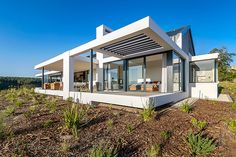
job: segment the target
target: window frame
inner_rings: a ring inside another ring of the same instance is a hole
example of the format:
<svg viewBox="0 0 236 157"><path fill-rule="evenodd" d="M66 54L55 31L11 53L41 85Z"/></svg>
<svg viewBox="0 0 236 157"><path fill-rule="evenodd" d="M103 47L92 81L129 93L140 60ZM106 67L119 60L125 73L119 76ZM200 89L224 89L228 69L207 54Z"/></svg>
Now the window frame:
<svg viewBox="0 0 236 157"><path fill-rule="evenodd" d="M216 70L217 72L216 67L217 69L216 64L216 59L204 59L206 60L202 60L190 61L189 64L189 83L216 83L217 81L216 82L217 78L215 77L217 77ZM213 74L214 78L212 82L195 82L193 81L193 77L192 77L190 72L191 68L190 69L191 63L196 62L202 62L203 61L214 61L213 65L214 63L213 68Z"/></svg>

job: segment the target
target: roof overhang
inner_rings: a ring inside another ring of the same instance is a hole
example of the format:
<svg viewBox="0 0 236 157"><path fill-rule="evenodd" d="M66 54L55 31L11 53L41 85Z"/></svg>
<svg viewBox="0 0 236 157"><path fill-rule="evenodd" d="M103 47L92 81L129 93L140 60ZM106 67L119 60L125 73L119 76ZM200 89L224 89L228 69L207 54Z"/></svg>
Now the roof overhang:
<svg viewBox="0 0 236 157"><path fill-rule="evenodd" d="M44 66L44 70L55 71L59 71L59 72L63 71L63 56L58 56L54 58L52 58L52 59L40 64L35 66L35 69L42 69ZM74 66L74 70L75 72L88 70L90 66L90 58L81 56L76 56L74 57L73 58ZM94 59L93 60L94 67L96 67L96 64L98 64L98 60Z"/></svg>
<svg viewBox="0 0 236 157"><path fill-rule="evenodd" d="M191 61L196 61L209 60L214 59L218 60L219 58L219 53L214 53L210 54L206 54L202 55L194 56L191 57Z"/></svg>
<svg viewBox="0 0 236 157"><path fill-rule="evenodd" d="M110 56L117 57L122 59L141 55L167 51L173 50L185 59L189 59L187 54L180 48L177 45L158 25L156 25L154 21L148 16L148 17L142 19L119 29L114 31L94 40L65 52L65 53L69 53L71 57L79 55L89 51L92 49L96 52L99 52ZM35 66L35 69L39 69L53 63L53 62L57 62L63 60L63 54L55 57L38 65Z"/></svg>

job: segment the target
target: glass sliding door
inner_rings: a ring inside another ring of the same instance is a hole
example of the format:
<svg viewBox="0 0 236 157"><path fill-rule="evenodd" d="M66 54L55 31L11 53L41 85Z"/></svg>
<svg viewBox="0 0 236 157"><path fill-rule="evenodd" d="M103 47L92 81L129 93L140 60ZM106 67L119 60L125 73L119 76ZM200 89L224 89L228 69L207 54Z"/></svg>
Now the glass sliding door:
<svg viewBox="0 0 236 157"><path fill-rule="evenodd" d="M128 90L131 91L141 91L142 85L144 81L144 57L140 58L132 59L128 60L128 82L127 80L128 86Z"/></svg>
<svg viewBox="0 0 236 157"><path fill-rule="evenodd" d="M123 61L115 61L117 62L113 62L104 64L104 80L105 90L122 90L123 88Z"/></svg>
<svg viewBox="0 0 236 157"><path fill-rule="evenodd" d="M173 92L180 91L184 90L183 89L183 62L182 58L177 55L174 52L173 55Z"/></svg>
<svg viewBox="0 0 236 157"><path fill-rule="evenodd" d="M161 87L162 73L162 54L158 54L156 55L147 56L146 59L146 91L149 92L161 91Z"/></svg>

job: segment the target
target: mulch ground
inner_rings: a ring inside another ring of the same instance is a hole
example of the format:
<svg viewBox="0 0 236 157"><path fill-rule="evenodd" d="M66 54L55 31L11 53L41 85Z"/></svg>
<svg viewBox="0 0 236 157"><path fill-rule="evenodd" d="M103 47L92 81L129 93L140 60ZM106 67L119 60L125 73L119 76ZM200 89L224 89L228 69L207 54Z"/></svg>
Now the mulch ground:
<svg viewBox="0 0 236 157"><path fill-rule="evenodd" d="M78 138L72 138L70 132L64 128L63 111L69 105L64 101L60 99L57 105L57 109L54 113L50 113L44 104L40 104L36 112L27 117L24 113L26 112L30 104L25 103L22 107L16 109L16 113L7 119L11 134L0 141L0 156L6 157L15 155L30 156L81 156L86 156L91 148L102 143L112 144L115 145L120 142L122 143L120 150L120 156L146 156L146 150L152 145L157 144L161 144L161 151L159 156L167 157L192 156L189 148L185 141L186 136L190 130L197 131L191 124L191 118L195 117L200 120L204 120L209 123L203 133L214 139L218 146L216 150L208 156L227 157L236 156L236 141L234 136L228 129L225 121L231 118L236 119L236 111L232 109L228 103L198 100L194 105L193 110L190 114L182 112L179 109L172 107L157 111L153 119L147 122L143 122L139 114L111 108L113 107L99 107L90 108L87 115L83 120L84 125L80 128ZM171 131L171 137L165 142L160 135L162 131ZM0 97L0 111L10 104L2 97ZM52 119L53 123L49 126L45 128L45 122ZM135 128L130 134L128 131L128 125ZM62 151L65 146L65 140L69 148L67 151ZM109 120L113 120L113 125L108 125Z"/></svg>

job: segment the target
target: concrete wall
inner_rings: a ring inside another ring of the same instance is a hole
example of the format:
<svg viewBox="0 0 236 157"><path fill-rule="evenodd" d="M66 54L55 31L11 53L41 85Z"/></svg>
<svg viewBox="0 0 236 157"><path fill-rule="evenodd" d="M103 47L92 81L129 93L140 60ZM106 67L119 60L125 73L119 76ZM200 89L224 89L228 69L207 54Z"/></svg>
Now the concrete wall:
<svg viewBox="0 0 236 157"><path fill-rule="evenodd" d="M49 95L59 96L63 97L63 93L64 95L63 91L59 90L44 90L40 88L35 88L35 92L38 93Z"/></svg>
<svg viewBox="0 0 236 157"><path fill-rule="evenodd" d="M190 93L191 97L195 98L206 99L216 99L218 96L218 83L190 83L189 89L190 87Z"/></svg>

